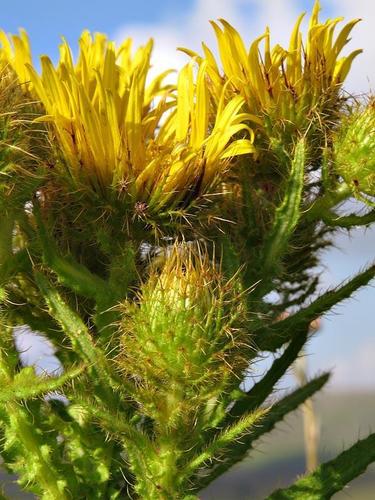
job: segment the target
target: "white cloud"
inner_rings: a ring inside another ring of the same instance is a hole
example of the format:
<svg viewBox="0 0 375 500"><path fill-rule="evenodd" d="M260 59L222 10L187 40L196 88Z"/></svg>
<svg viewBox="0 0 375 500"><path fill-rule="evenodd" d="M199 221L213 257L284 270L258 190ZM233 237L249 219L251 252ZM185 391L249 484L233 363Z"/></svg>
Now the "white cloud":
<svg viewBox="0 0 375 500"><path fill-rule="evenodd" d="M42 335L32 331L27 327L16 327L14 330L14 340L22 362L26 366L34 366L37 373L52 373L56 375L60 373L62 369L61 364L56 356L54 355L56 350L51 343Z"/></svg>
<svg viewBox="0 0 375 500"><path fill-rule="evenodd" d="M184 17L176 19L170 18L162 22L151 24L124 25L114 34L114 38L118 42L127 37L132 37L136 46L143 44L151 37L155 40L153 59L154 70L158 72L173 67L178 68L188 61L187 56L176 51L176 47L186 47L199 52L202 40L206 42L211 49L215 51L216 43L212 28L208 21L223 18L227 20L237 28L247 43L263 33L266 25L270 25L274 42L286 42L291 29L299 11L296 0L275 0L271 2L264 2L260 0L198 0L190 13Z"/></svg>
<svg viewBox="0 0 375 500"><path fill-rule="evenodd" d="M273 43L279 43L287 45L291 30L299 14L303 9L299 0L197 0L189 13L182 17L171 17L161 22L149 24L124 25L114 34L114 38L118 41L130 36L134 39L136 46L144 43L152 36L155 41L153 64L155 73L168 68L179 68L188 60L186 56L176 51L176 47L183 46L200 52L201 41L206 41L211 48L216 49L216 43L208 20L223 17L234 25L240 32L247 43L263 33L266 26L270 26ZM370 86L369 81L373 84L375 79L373 64L375 57L375 46L372 33L375 15L375 3L368 0L331 0L330 4L328 0L322 2L322 18L327 17L324 10L324 3L332 16L344 16L347 20L358 17L363 17L362 23L354 29L351 42L349 46L353 48L364 47L366 52L356 60L348 80L347 89L353 92L360 92L368 90Z"/></svg>

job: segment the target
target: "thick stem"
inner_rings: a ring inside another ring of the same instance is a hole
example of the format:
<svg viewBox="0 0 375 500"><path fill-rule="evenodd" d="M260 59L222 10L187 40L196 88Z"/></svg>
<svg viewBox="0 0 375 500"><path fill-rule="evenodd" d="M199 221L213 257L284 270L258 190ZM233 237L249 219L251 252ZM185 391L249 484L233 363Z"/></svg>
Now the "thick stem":
<svg viewBox="0 0 375 500"><path fill-rule="evenodd" d="M144 469L142 474L137 474L137 483L135 487L136 493L144 500L177 500L184 497L181 486L180 469L179 471L178 463L181 457L181 452L178 448L179 437L175 434L171 434L172 435L157 439L155 443L155 453L146 457L142 450L137 450L139 455L143 455L142 460L146 462Z"/></svg>
<svg viewBox="0 0 375 500"><path fill-rule="evenodd" d="M161 406L157 420L156 437L154 443L155 453L144 457L147 462L147 473L140 478L138 475L138 486L136 489L142 499L147 500L177 500L184 497L183 490L183 476L181 472L181 458L183 453L181 441L185 440L186 436L189 431L184 423L180 410L183 402L184 394L183 387L179 382L171 383L170 392Z"/></svg>

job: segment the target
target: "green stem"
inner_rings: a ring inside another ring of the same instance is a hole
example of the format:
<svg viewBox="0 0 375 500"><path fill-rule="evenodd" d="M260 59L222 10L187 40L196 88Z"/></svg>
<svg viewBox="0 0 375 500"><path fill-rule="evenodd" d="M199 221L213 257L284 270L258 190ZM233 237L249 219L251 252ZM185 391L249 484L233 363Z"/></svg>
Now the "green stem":
<svg viewBox="0 0 375 500"><path fill-rule="evenodd" d="M350 197L352 193L352 189L347 184L343 182L333 191L329 191L324 195L313 202L312 204L307 210L304 218L308 221L312 221L321 219L325 219L326 214L329 214L329 211L337 205Z"/></svg>

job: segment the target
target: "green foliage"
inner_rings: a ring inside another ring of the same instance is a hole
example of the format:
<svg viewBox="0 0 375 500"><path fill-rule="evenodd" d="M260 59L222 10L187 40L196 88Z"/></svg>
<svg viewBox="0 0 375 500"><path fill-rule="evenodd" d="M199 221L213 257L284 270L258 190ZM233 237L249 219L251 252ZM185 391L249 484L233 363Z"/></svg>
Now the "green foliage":
<svg viewBox="0 0 375 500"><path fill-rule="evenodd" d="M295 314L291 315L279 322L266 328L261 328L255 332L257 343L261 349L265 350L274 351L283 345L287 341L300 333L301 328L306 329L310 323L332 309L336 305L347 299L359 288L368 284L375 277L375 265L371 265L365 270L335 289L329 290L313 301L307 306L298 310Z"/></svg>
<svg viewBox="0 0 375 500"><path fill-rule="evenodd" d="M257 57L259 40L250 51L252 63L259 71L256 91L236 92L237 77L223 85L206 47L207 60L199 70L199 85L185 68L179 85L190 89L188 98L153 82L161 105L144 104L144 84L138 89L136 72L121 85L132 90L115 100L110 89L99 87L101 101L115 130L117 107L130 100L132 106L124 118L131 144L125 144L129 158L112 156L119 169L114 176L111 162L102 163L100 148L94 153L79 120L93 116L86 93L83 112L70 121L61 115L47 119L59 121L59 129L41 126L42 105L35 104L30 84L21 88L12 67L4 66L0 47L0 424L0 454L7 469L19 476L19 485L44 500L141 498L147 500L193 500L199 491L249 454L257 441L322 388L330 375L320 375L275 402L273 396L276 385L301 354L312 333L311 323L329 312L375 278L374 263L342 284L318 295L320 251L333 243L336 229L370 225L375 219L374 210L364 206L373 204L374 171L373 98L363 107L340 96L339 87L321 89L322 80L299 64L297 54L303 47L295 31L286 67L272 67L268 51L264 62L275 77L273 88ZM373 435L288 488L274 493L270 498L328 498L375 461ZM23 366L13 338L16 327L27 327L42 334L53 346L62 368L58 374L37 375L33 366ZM266 374L245 393L241 385L254 363L277 351L276 357ZM234 30L225 23L221 41L232 40L226 50L242 47ZM342 213L340 204L352 197L356 203L354 213ZM171 112L161 133L157 124L164 105ZM51 66L43 59L51 89L58 88ZM81 166L83 154L87 186L74 180ZM355 21L346 27L332 51L343 45ZM166 137L161 147L148 134L154 128ZM104 59L120 79L111 48ZM281 113L273 106L270 91L280 92ZM233 138L222 159L220 137ZM341 77L348 71L354 53L339 66ZM178 142L168 126L179 119ZM101 79L96 67L88 86ZM154 200L152 220L145 200ZM263 103L255 115L248 105ZM94 126L89 137L102 141ZM203 146L195 149L194 143L204 134ZM130 176L117 179L122 168ZM230 117L234 104L240 113ZM183 135L194 137L185 145ZM20 51L22 39L13 41ZM77 73L70 83L79 85ZM155 212L168 199L168 207ZM119 185L107 186L112 177ZM146 78L144 61L141 82ZM174 144L171 158L169 139Z"/></svg>
<svg viewBox="0 0 375 500"><path fill-rule="evenodd" d="M264 247L262 267L263 273L272 275L280 260L285 254L291 237L297 225L301 215L300 211L303 191L306 159L306 150L305 140L301 139L297 144L295 148L293 159L291 163L289 178L285 189L285 193L282 202L275 212L273 224L268 233ZM263 283L259 288L263 290Z"/></svg>
<svg viewBox="0 0 375 500"><path fill-rule="evenodd" d="M64 374L58 377L42 377L35 375L33 367L25 367L15 374L13 379L10 383L8 380L0 380L3 386L0 396L0 403L4 403L16 400L24 400L45 394L51 391L55 391L59 389L69 381L73 379L82 373L85 367L74 368L65 372Z"/></svg>
<svg viewBox="0 0 375 500"><path fill-rule="evenodd" d="M355 195L359 196L363 200L371 204L371 200L361 197L361 193L368 195L373 198L375 197L375 147L373 138L375 133L375 100L372 98L366 106L360 106L349 111L348 116L344 117L340 126L334 137L333 154L334 154L336 170L351 187Z"/></svg>
<svg viewBox="0 0 375 500"><path fill-rule="evenodd" d="M277 423L281 422L286 415L297 408L323 387L328 380L330 374L325 374L311 381L304 386L294 391L290 394L273 405L268 411L259 424L255 427L253 431L242 438L239 442L233 441L227 449L226 455L218 461L214 460L211 466L211 470L207 475L202 471L201 477L197 479L197 490L201 489L205 487L235 464L244 459L249 451L257 440L265 434L271 431Z"/></svg>

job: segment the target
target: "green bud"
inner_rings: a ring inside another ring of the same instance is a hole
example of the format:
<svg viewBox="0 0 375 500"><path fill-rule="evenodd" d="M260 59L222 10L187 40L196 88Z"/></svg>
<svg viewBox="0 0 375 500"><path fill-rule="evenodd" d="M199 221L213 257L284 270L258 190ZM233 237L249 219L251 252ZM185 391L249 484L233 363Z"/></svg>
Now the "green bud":
<svg viewBox="0 0 375 500"><path fill-rule="evenodd" d="M371 196L375 196L375 99L371 99L365 108L360 107L352 112L348 117L344 119L334 139L334 158L336 171L353 190L356 195L364 194Z"/></svg>
<svg viewBox="0 0 375 500"><path fill-rule="evenodd" d="M205 253L193 251L185 245L175 247L160 272L154 270L142 287L136 302L126 305L123 323L121 366L128 376L136 382L145 412L161 424L174 426L180 415L191 420L191 413L208 406L210 402L237 382L246 366L243 360L244 334L238 320L244 316L242 302L237 294L235 278L225 284L219 270L214 267Z"/></svg>

